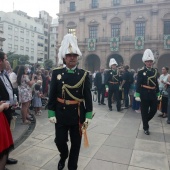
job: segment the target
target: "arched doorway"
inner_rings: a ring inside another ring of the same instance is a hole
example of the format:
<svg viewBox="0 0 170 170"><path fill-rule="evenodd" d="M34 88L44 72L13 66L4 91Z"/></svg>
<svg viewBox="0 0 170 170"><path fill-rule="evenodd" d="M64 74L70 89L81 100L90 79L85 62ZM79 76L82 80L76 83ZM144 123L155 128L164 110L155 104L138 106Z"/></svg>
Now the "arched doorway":
<svg viewBox="0 0 170 170"><path fill-rule="evenodd" d="M142 62L142 58L143 54L138 54L134 55L131 59L130 64L130 68L136 70L136 72L138 68L139 69L143 67L144 65L143 60Z"/></svg>
<svg viewBox="0 0 170 170"><path fill-rule="evenodd" d="M170 54L165 54L161 56L160 57L158 60L157 68L158 68L159 73L161 73L161 71L162 67L166 66L169 67L170 70Z"/></svg>
<svg viewBox="0 0 170 170"><path fill-rule="evenodd" d="M91 55L87 56L85 66L85 68L93 73L94 72L97 70L100 70L100 58L95 54L89 54Z"/></svg>
<svg viewBox="0 0 170 170"><path fill-rule="evenodd" d="M118 64L118 66L124 65L123 64L124 62L122 56L118 54L113 54L109 56L107 60L107 66L105 67L109 68L109 63L111 58L114 58Z"/></svg>

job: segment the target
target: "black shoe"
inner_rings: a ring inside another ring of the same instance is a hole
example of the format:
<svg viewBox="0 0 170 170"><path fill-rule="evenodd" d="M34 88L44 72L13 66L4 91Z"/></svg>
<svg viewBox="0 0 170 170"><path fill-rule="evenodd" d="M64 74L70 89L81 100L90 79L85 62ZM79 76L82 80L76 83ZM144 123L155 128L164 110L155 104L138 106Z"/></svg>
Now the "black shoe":
<svg viewBox="0 0 170 170"><path fill-rule="evenodd" d="M112 108L109 108L110 111L112 111Z"/></svg>
<svg viewBox="0 0 170 170"><path fill-rule="evenodd" d="M17 164L18 160L10 158L8 158L6 164Z"/></svg>
<svg viewBox="0 0 170 170"><path fill-rule="evenodd" d="M144 132L146 135L150 135L150 134L149 130L144 130Z"/></svg>
<svg viewBox="0 0 170 170"><path fill-rule="evenodd" d="M122 107L121 109L116 110L119 112L123 111Z"/></svg>
<svg viewBox="0 0 170 170"><path fill-rule="evenodd" d="M58 164L58 170L63 170L65 166L65 161L62 161L61 158Z"/></svg>
<svg viewBox="0 0 170 170"><path fill-rule="evenodd" d="M105 103L101 103L103 105L107 105Z"/></svg>

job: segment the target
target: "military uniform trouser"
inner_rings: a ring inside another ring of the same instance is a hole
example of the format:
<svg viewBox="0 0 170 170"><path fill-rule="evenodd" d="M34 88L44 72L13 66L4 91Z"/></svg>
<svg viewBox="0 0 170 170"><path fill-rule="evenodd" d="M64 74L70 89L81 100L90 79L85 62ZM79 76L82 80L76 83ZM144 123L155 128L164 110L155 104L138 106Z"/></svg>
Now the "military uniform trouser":
<svg viewBox="0 0 170 170"><path fill-rule="evenodd" d="M111 108L112 108L112 101L113 95L114 93L114 98L116 101L117 112L118 111L120 111L121 105L120 97L119 90L119 85L111 85L113 86L109 86L108 97L108 107Z"/></svg>
<svg viewBox="0 0 170 170"><path fill-rule="evenodd" d="M154 116L157 111L157 99L149 100L142 100L141 98L141 113L143 125L143 129L146 130L150 129L149 128L149 122Z"/></svg>
<svg viewBox="0 0 170 170"><path fill-rule="evenodd" d="M77 166L79 154L81 143L81 136L79 130L79 125L70 125L68 126L57 123L56 125L55 123L56 135L55 142L58 149L60 153L61 160L64 161L66 160L68 156L69 156L68 165L68 169L71 170L76 170L77 168ZM71 144L70 153L68 150L68 144L67 146L68 138L68 131L70 135ZM68 154L69 152L69 155Z"/></svg>

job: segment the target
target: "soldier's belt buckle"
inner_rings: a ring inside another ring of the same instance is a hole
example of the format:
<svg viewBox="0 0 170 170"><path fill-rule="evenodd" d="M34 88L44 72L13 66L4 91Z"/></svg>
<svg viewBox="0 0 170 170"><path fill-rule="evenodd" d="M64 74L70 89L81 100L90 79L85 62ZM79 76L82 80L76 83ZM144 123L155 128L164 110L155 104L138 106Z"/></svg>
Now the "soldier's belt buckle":
<svg viewBox="0 0 170 170"><path fill-rule="evenodd" d="M69 100L65 100L65 104L67 105L71 105L70 104Z"/></svg>

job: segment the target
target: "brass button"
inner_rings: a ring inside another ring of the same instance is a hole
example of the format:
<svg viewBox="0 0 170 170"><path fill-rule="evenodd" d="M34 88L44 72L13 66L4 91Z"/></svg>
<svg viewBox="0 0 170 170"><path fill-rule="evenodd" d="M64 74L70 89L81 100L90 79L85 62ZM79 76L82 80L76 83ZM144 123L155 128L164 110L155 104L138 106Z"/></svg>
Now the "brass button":
<svg viewBox="0 0 170 170"><path fill-rule="evenodd" d="M79 76L79 73L78 74Z"/></svg>
<svg viewBox="0 0 170 170"><path fill-rule="evenodd" d="M62 108L65 109L65 107Z"/></svg>
<svg viewBox="0 0 170 170"><path fill-rule="evenodd" d="M78 89L76 92L78 93Z"/></svg>
<svg viewBox="0 0 170 170"><path fill-rule="evenodd" d="M64 84L64 81L61 82Z"/></svg>
<svg viewBox="0 0 170 170"><path fill-rule="evenodd" d="M61 74L64 75L64 73Z"/></svg>
<svg viewBox="0 0 170 170"><path fill-rule="evenodd" d="M75 110L77 109L76 107Z"/></svg>

